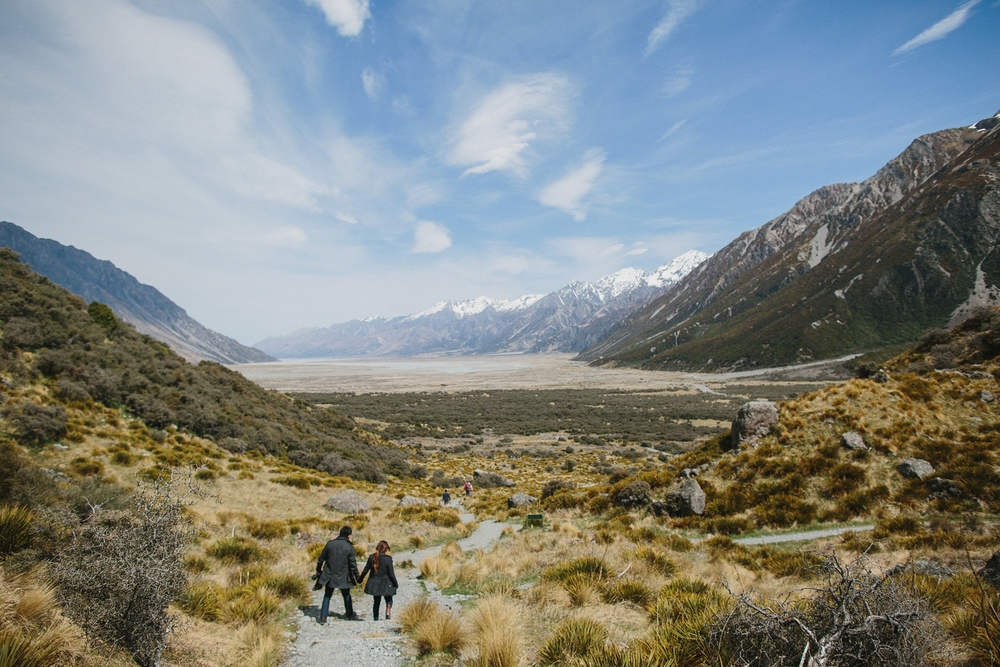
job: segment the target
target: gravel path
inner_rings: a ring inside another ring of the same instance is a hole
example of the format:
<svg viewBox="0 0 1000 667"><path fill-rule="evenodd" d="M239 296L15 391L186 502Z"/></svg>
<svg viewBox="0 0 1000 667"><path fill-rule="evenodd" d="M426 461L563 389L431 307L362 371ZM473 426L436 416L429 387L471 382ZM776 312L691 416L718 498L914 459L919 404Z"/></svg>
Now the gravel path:
<svg viewBox="0 0 1000 667"><path fill-rule="evenodd" d="M372 621L372 597L364 594L353 596L355 611L365 620L359 621L347 621L343 619L343 600L335 591L331 604L331 612L325 627L317 623L323 591L312 592L312 603L301 608L295 619L298 628L296 637L290 649L287 664L290 667L400 667L405 664L404 640L396 619ZM400 586L393 605L396 614L413 600L428 594L446 608L457 609L462 596L446 596L435 590L428 590L419 578L419 569L396 567L396 573ZM457 542L464 551L485 550L494 544L508 525L489 520L482 522L472 535ZM399 563L409 560L416 564L440 551L440 546L414 551L404 551L394 555L394 562ZM462 521L467 522L473 519L472 514L461 514ZM384 617L384 604L381 612Z"/></svg>
<svg viewBox="0 0 1000 667"><path fill-rule="evenodd" d="M732 540L737 544L758 546L762 545L812 540L841 535L849 531L858 532L865 532L873 530L875 526L870 524L862 525L780 534L754 537L739 538Z"/></svg>

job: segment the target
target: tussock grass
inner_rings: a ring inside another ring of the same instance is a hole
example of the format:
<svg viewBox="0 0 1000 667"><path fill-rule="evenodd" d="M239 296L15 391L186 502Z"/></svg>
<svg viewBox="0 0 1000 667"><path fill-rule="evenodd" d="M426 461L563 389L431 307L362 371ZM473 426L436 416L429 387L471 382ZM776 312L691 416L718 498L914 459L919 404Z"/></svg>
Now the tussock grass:
<svg viewBox="0 0 1000 667"><path fill-rule="evenodd" d="M628 602L644 608L650 606L656 598L655 592L645 583L636 579L623 579L612 582L604 591L602 597L605 602L614 603Z"/></svg>
<svg viewBox="0 0 1000 667"><path fill-rule="evenodd" d="M426 655L436 652L443 652L458 656L468 644L468 638L458 615L451 611L442 610L438 608L435 612L431 613L411 630L412 638L420 655Z"/></svg>
<svg viewBox="0 0 1000 667"><path fill-rule="evenodd" d="M29 509L14 505L2 505L0 509L0 554L10 554L26 548L31 543L33 514Z"/></svg>
<svg viewBox="0 0 1000 667"><path fill-rule="evenodd" d="M240 592L235 598L228 601L223 610L225 620L238 624L254 622L264 622L271 618L281 607L281 600L277 596L263 588L257 588Z"/></svg>
<svg viewBox="0 0 1000 667"><path fill-rule="evenodd" d="M252 540L240 537L220 538L205 549L207 555L229 564L247 564L255 562L270 561L275 559L275 554Z"/></svg>
<svg viewBox="0 0 1000 667"><path fill-rule="evenodd" d="M552 636L547 640L538 653L538 664L545 666L558 666L579 664L602 650L608 639L608 629L600 622L585 618L570 618L561 622Z"/></svg>
<svg viewBox="0 0 1000 667"><path fill-rule="evenodd" d="M523 629L518 619L521 612L517 605L499 596L489 596L479 602L469 616L472 627L472 642L478 650L478 655L467 663L476 667L517 667L522 659L522 645Z"/></svg>
<svg viewBox="0 0 1000 667"><path fill-rule="evenodd" d="M415 600L402 609L398 614L396 618L403 631L409 633L416 627L425 620L436 614L440 611L439 605L427 597L420 597Z"/></svg>
<svg viewBox="0 0 1000 667"><path fill-rule="evenodd" d="M188 585L176 603L179 608L189 615L200 620L212 622L221 620L223 616L223 608L219 598L219 594L213 586L204 582L196 582Z"/></svg>
<svg viewBox="0 0 1000 667"><path fill-rule="evenodd" d="M285 652L284 647L283 628L275 623L268 623L250 622L245 625L237 635L238 645L230 662L233 667L279 667Z"/></svg>

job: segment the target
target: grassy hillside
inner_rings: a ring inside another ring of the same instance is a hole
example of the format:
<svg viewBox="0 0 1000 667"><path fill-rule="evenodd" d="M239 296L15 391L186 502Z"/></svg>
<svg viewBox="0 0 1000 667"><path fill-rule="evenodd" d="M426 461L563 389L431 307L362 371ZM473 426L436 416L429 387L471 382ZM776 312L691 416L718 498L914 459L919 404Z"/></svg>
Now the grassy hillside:
<svg viewBox="0 0 1000 667"><path fill-rule="evenodd" d="M262 388L216 363L188 364L155 339L137 333L131 325L117 320L107 306L86 303L21 264L14 252L0 248L0 373L11 387L38 381L44 386L54 406L42 408L30 402L8 402L5 415L16 424L21 442L38 443L67 435L87 434L88 426L78 424L69 432L66 408L96 404L121 408L140 419L158 436L168 426L218 442L224 448L236 452L252 450L284 457L299 465L320 468L332 474L382 481L386 471L402 476L410 472L401 451L358 427L352 420L326 409L317 409Z"/></svg>

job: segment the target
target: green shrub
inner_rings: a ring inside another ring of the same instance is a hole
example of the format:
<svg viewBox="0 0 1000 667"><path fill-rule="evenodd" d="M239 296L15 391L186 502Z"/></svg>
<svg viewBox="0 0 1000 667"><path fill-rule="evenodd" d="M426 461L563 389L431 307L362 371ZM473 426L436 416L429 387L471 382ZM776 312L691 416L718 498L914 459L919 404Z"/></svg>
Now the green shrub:
<svg viewBox="0 0 1000 667"><path fill-rule="evenodd" d="M254 562L268 561L274 559L274 554L261 546L254 541L243 537L230 537L228 538L221 538L206 548L207 555L229 564L246 564Z"/></svg>

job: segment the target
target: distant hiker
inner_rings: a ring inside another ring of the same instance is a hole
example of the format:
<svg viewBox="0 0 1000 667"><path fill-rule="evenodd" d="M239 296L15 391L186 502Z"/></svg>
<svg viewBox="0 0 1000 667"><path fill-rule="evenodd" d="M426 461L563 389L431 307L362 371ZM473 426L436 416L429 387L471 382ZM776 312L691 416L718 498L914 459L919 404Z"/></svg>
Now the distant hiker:
<svg viewBox="0 0 1000 667"><path fill-rule="evenodd" d="M324 596L321 608L319 622L325 623L329 614L330 600L335 589L340 589L344 602L346 620L361 620L353 610L350 587L359 582L360 578L357 566L355 550L351 540L352 530L351 526L344 526L340 529L338 537L327 542L319 557L316 568L318 578L317 583L325 588Z"/></svg>
<svg viewBox="0 0 1000 667"><path fill-rule="evenodd" d="M442 499L443 505L448 505L450 502L451 498L450 493L446 489L442 495Z"/></svg>
<svg viewBox="0 0 1000 667"><path fill-rule="evenodd" d="M364 568L361 573L361 580L370 573L365 586L365 593L373 596L373 620L379 620L379 611L382 598L386 600L385 619L391 619L391 614L393 598L398 589L398 583L394 573L392 556L387 553L390 549L389 544L383 540L378 543L374 553L370 555Z"/></svg>
<svg viewBox="0 0 1000 667"><path fill-rule="evenodd" d="M463 486L463 490L465 491L465 496L468 497L471 495L472 487L471 482L467 480Z"/></svg>

